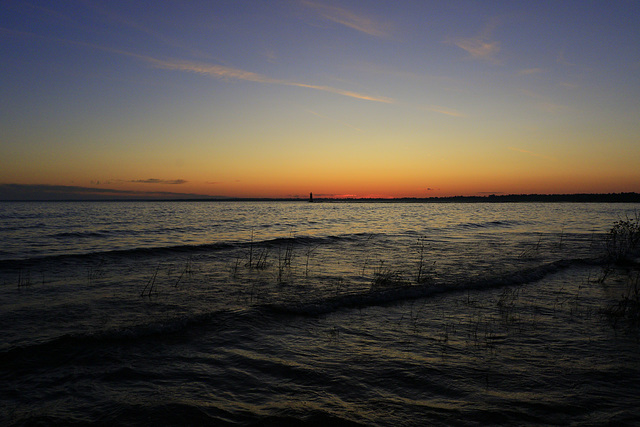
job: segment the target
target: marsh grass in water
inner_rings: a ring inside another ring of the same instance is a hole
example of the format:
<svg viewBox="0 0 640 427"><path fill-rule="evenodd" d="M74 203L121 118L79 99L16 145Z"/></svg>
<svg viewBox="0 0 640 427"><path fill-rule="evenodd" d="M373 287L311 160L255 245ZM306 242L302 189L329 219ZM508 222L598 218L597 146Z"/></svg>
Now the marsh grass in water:
<svg viewBox="0 0 640 427"><path fill-rule="evenodd" d="M305 228L312 211L305 210L298 222L281 220L301 210L297 204L266 223L236 222L203 231L212 241L151 249L93 253L50 260L7 263L0 280L6 293L22 305L1 311L6 339L3 376L7 390L18 390L2 403L19 408L12 416L20 426L41 423L64 411L74 415L60 420L59 425L82 419L116 425L129 422L91 408L134 402L142 425L160 401L188 401L198 415L219 410L235 424L261 424L252 411L278 415L289 412L291 395L306 405L294 415L303 421L312 413L333 411L347 418L355 411L381 414L360 419L362 425L409 425L415 422L451 424L587 424L594 419L621 424L638 415L633 396L638 396L637 342L640 307L640 269L636 264L638 219L613 223L625 213L602 217L602 206L563 206L563 212L544 206L408 205L313 205L309 207L319 211L312 227ZM117 390L122 400L114 401L99 390ZM203 215L221 205L195 204ZM226 407L210 396L234 396ZM256 204L252 209L281 209L288 206ZM599 269L606 264L611 271L599 282ZM43 412L39 419L23 414L34 408ZM39 286L41 270L47 273L47 285ZM443 420L442 401L453 415ZM292 222L301 236L288 237ZM381 218L360 220L370 210ZM394 211L412 214L387 220ZM183 424L197 424L201 419L182 419ZM472 214L481 217L470 226L466 226ZM53 347L61 356L50 362ZM337 216L340 228L330 229ZM152 402L148 410L140 401ZM74 400L65 399L73 390Z"/></svg>
<svg viewBox="0 0 640 427"><path fill-rule="evenodd" d="M416 284L422 284L431 283L434 281L435 273L436 261L429 261L426 259L427 253L427 247L426 240L424 237L419 239L416 246L416 250L418 259L417 261L417 265Z"/></svg>
<svg viewBox="0 0 640 427"><path fill-rule="evenodd" d="M608 234L605 245L609 259L612 263L621 263L631 261L631 256L637 256L638 248L640 241L640 214L636 212L635 217L629 218L615 222Z"/></svg>
<svg viewBox="0 0 640 427"><path fill-rule="evenodd" d="M384 261L380 261L379 265L374 272L374 275L371 284L371 291L377 291L392 288L396 288L410 286L411 282L406 278L404 272L401 270L391 268L384 265Z"/></svg>
<svg viewBox="0 0 640 427"><path fill-rule="evenodd" d="M191 279L193 274L193 266L192 257L189 257L185 264L185 265L173 286L176 288L179 287L180 284L182 280L185 276L186 274L187 278ZM169 269L167 273L169 276L171 271L171 270Z"/></svg>
<svg viewBox="0 0 640 427"><path fill-rule="evenodd" d="M611 321L615 328L621 322L625 322L632 327L640 327L640 271L636 271L635 274L629 274L626 281L626 288L621 295L619 300L604 308L602 311Z"/></svg>
<svg viewBox="0 0 640 427"><path fill-rule="evenodd" d="M153 274L146 284L142 290L140 294L140 298L146 296L150 298L154 293L157 294L156 280L160 268L160 264L158 264Z"/></svg>

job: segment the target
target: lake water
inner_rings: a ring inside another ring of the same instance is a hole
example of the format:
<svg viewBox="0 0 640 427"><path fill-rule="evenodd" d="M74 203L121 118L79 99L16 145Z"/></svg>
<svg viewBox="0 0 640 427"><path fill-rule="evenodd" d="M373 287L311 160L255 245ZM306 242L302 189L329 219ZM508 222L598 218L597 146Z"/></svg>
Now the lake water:
<svg viewBox="0 0 640 427"><path fill-rule="evenodd" d="M602 280L606 236L615 221L636 216L640 204L500 203L121 202L1 202L0 215L0 425L46 424L165 425L439 425L632 424L640 422L640 327L604 314L639 280L637 269L618 269Z"/></svg>

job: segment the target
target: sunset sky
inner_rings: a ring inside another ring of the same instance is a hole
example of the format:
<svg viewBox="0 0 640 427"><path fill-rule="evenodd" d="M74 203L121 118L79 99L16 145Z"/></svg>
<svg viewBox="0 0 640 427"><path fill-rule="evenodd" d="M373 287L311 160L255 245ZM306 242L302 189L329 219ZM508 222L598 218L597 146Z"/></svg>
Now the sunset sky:
<svg viewBox="0 0 640 427"><path fill-rule="evenodd" d="M128 195L198 195L248 197L307 197L311 190L316 196L399 197L499 194L640 192L640 1L519 1L263 0L190 1L2 0L0 6L0 198L30 197L45 189L79 194Z"/></svg>

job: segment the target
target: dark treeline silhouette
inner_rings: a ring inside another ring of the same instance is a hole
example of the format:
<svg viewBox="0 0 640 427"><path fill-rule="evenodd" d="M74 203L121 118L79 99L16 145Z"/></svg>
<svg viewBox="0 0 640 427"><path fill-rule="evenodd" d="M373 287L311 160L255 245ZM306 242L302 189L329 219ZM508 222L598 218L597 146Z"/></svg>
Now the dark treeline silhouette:
<svg viewBox="0 0 640 427"><path fill-rule="evenodd" d="M242 198L217 196L180 197L176 194L172 197L154 196L144 197L140 195L130 196L110 196L91 195L92 197L84 195L70 195L62 194L57 196L26 198L0 198L0 202L7 201L102 201L106 202L115 201L190 201L209 202L232 201L263 201L267 202L280 201L307 201L333 203L347 202L368 203L376 202L397 203L509 203L542 202L605 203L640 203L640 193L626 192L627 193L573 194L523 194L467 196L426 197L422 198L416 197L390 198L341 198L321 197L313 196L311 192L309 197L267 198Z"/></svg>
<svg viewBox="0 0 640 427"><path fill-rule="evenodd" d="M182 199L182 200L205 201L307 201L333 203L348 202L368 203L375 202L400 203L513 203L536 202L563 202L586 203L640 203L640 193L628 192L627 193L577 194L523 194L468 196L425 197L425 198L414 197L392 198L342 198L320 197L310 194L309 198L298 197L282 198L236 198L230 197L192 199Z"/></svg>
<svg viewBox="0 0 640 427"><path fill-rule="evenodd" d="M640 203L640 193L628 192L626 193L586 194L520 194L498 195L494 194L481 196L458 196L415 198L393 198L389 199L377 198L357 198L335 199L315 198L314 201L319 201L336 202L340 201L363 202L426 202L436 203L440 202L475 203L508 203L531 202L564 202L587 203Z"/></svg>

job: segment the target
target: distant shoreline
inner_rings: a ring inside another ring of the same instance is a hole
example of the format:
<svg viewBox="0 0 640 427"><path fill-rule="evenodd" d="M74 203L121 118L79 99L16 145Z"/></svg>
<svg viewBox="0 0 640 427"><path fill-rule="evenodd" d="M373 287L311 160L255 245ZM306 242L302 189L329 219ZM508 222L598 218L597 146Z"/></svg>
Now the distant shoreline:
<svg viewBox="0 0 640 427"><path fill-rule="evenodd" d="M640 203L640 193L630 192L628 193L604 193L590 194L586 193L572 194L522 194L471 196L427 197L423 198L413 197L391 198L332 198L314 197L313 203L533 203ZM41 199L25 200L15 199L0 200L0 202L161 202L290 202L304 202L309 203L308 199L302 198L236 198L232 197L166 198L88 198L79 198Z"/></svg>

